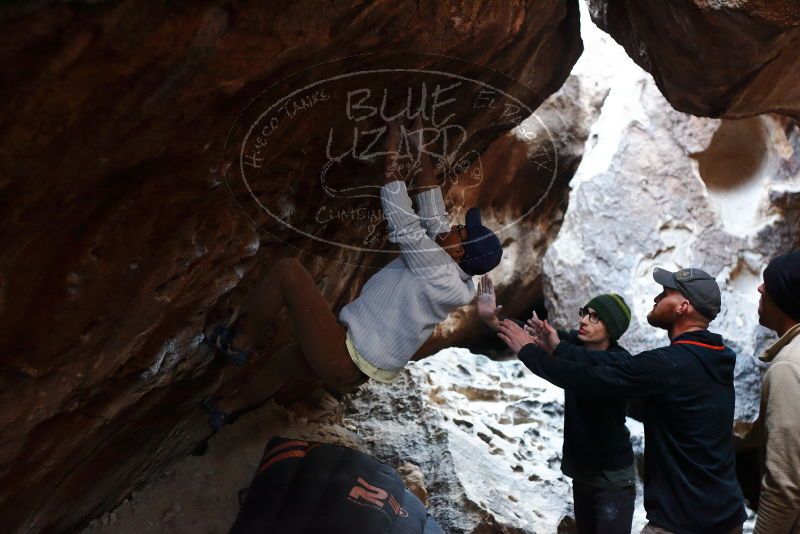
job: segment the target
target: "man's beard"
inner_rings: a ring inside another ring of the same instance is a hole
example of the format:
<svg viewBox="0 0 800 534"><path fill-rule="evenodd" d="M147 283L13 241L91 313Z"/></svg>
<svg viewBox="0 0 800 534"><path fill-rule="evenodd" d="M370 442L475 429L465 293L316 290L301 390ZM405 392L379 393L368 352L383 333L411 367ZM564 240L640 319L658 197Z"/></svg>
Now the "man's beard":
<svg viewBox="0 0 800 534"><path fill-rule="evenodd" d="M648 315L647 318L648 323L652 326L657 328L668 329L672 324L665 318L656 313L654 308Z"/></svg>
<svg viewBox="0 0 800 534"><path fill-rule="evenodd" d="M767 316L766 303L765 305L763 295L759 300L758 311L757 309L759 320L759 324L766 328L770 328L769 323L770 322Z"/></svg>

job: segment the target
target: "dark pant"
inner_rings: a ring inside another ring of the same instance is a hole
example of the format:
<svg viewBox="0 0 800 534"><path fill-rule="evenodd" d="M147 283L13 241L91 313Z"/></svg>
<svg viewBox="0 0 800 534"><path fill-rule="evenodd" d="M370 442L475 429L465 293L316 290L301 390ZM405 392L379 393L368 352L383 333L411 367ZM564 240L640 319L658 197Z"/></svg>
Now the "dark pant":
<svg viewBox="0 0 800 534"><path fill-rule="evenodd" d="M635 502L635 487L631 486L624 488L600 488L573 481L573 493L575 518L578 534L630 534Z"/></svg>
<svg viewBox="0 0 800 534"><path fill-rule="evenodd" d="M254 288L242 306L245 317L239 333L248 349L256 339L263 336L263 328L276 320L282 309L286 308L297 344L295 354L288 350L281 353L287 366L294 365L292 376L314 376L333 389L346 390L359 385L368 378L354 365L345 344L346 330L336 317L322 292L304 266L295 258L283 258L275 262L260 284Z"/></svg>
<svg viewBox="0 0 800 534"><path fill-rule="evenodd" d="M295 342L269 353L270 362L252 371L245 385L236 394L223 397L220 408L229 413L260 403L272 396L290 379L317 379L330 388L339 391L352 390L367 381L368 377L362 373L354 363L345 345L346 331L333 312L325 297L311 276L300 262L293 258L282 258L275 263L259 285L254 288L242 305L242 314L234 327L237 333L234 345L251 351L262 342L269 325L276 321L282 309L286 308L294 333Z"/></svg>

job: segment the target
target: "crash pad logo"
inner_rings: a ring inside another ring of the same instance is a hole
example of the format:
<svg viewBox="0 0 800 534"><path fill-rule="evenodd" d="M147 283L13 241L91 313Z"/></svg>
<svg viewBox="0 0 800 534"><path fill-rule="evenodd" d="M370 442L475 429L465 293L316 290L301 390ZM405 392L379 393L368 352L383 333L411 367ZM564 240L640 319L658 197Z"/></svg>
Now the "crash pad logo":
<svg viewBox="0 0 800 534"><path fill-rule="evenodd" d="M380 199L386 157L387 121L396 121L400 130L396 173L405 181L412 197L422 173L422 154L427 155L435 168L436 180L444 191L450 224L463 223L465 211L479 200L482 185L498 177L486 175L486 165L480 154L493 140L512 130L533 148L529 157L542 172L535 179L547 181L544 195L531 201L514 220L502 221L498 234L528 216L540 205L556 178L557 152L549 131L532 110L542 99L514 80L473 63L431 54L366 54L316 65L298 72L266 88L239 114L226 140L226 162L221 174L240 207L255 223L285 243L304 247L318 254L333 256L341 249L392 254L397 251L386 243L387 226Z"/></svg>
<svg viewBox="0 0 800 534"><path fill-rule="evenodd" d="M388 504L394 515L401 517L408 517L407 511L401 507L394 496L390 494L385 490L369 483L359 476L355 484L348 494L348 500L360 505L370 505L381 511L385 512L383 508Z"/></svg>

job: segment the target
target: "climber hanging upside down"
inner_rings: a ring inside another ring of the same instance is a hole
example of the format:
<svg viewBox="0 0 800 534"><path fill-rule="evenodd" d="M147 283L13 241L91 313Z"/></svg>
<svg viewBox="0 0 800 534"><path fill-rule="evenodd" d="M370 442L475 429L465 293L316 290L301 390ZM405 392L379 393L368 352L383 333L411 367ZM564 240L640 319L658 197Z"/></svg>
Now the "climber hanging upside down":
<svg viewBox="0 0 800 534"><path fill-rule="evenodd" d="M388 224L389 241L400 246L400 255L372 276L354 301L343 307L337 318L311 276L296 258L279 259L241 306L242 313L228 326L215 328L207 339L223 354L241 363L263 335L267 325L275 321L286 306L296 342L274 353L271 358L273 363L262 366L261 376L253 376L237 397L206 402L212 427L219 429L237 409L256 404L271 396L290 378L315 378L333 390L344 391L356 388L371 378L387 383L396 377L441 321L453 310L470 303L476 294L472 276L487 273L500 263L502 247L496 235L482 224L478 207L466 211L465 225L449 226L441 191L436 180L434 168L424 149L422 127L418 116L415 129L409 137L423 166L414 212L405 181L398 176L399 124L388 124L386 159L381 201Z"/></svg>

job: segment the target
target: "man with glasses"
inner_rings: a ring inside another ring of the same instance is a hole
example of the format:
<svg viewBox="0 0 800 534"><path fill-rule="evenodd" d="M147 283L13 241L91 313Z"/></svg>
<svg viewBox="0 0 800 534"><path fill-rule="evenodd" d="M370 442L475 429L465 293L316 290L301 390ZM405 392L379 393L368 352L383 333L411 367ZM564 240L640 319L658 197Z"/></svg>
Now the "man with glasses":
<svg viewBox="0 0 800 534"><path fill-rule="evenodd" d="M629 534L635 505L635 478L634 458L629 432L625 425L627 399L617 396L585 396L579 390L565 389L564 428L561 469L564 474L573 480L573 498L576 526L579 534ZM603 294L593 298L579 310L580 320L577 331L555 330L545 321L540 321L535 313L528 323L529 331L540 337L547 345L547 349L534 347L530 350L547 350L557 357L569 361L588 361L595 365L632 356L616 342L629 326L631 315L630 310L623 298L616 294ZM493 285L490 278L485 275L479 281L477 303L479 316L488 327L498 330L500 322Z"/></svg>
<svg viewBox="0 0 800 534"><path fill-rule="evenodd" d="M510 321L501 321L497 333L532 371L560 387L573 389L587 395L613 395L643 399L645 438L644 476L644 504L649 522L641 532L652 534L677 533L741 533L746 514L741 489L737 481L732 434L734 403L733 373L736 359L735 353L723 344L721 336L708 331L708 325L720 312L721 296L717 283L708 273L696 268L684 269L674 273L657 268L652 275L663 288L647 318L650 325L667 330L671 345L644 352L629 359L620 359L597 365L588 360L572 361L558 357L541 335L532 335Z"/></svg>
<svg viewBox="0 0 800 534"><path fill-rule="evenodd" d="M236 395L204 402L212 428L218 428L230 420L228 414L263 401L279 389L289 378L314 378L333 390L344 391L357 387L370 378L383 382L392 381L451 311L472 301L476 292L472 276L485 274L498 265L502 255L502 246L497 236L482 224L478 207L467 210L464 225L450 226L433 165L425 149L422 124L418 117L415 131L402 133L398 123L387 124L387 156L381 195L382 206L388 225L388 239L399 246L400 255L369 278L357 299L342 308L337 318L312 277L298 260L290 258L279 259L241 306L241 313L230 321L233 325L216 327L207 339L220 352L233 361L255 351L269 326L285 306L297 341L271 355L271 361ZM413 170L421 162L415 211L408 193L401 166ZM415 155L408 148L409 143L417 149Z"/></svg>

